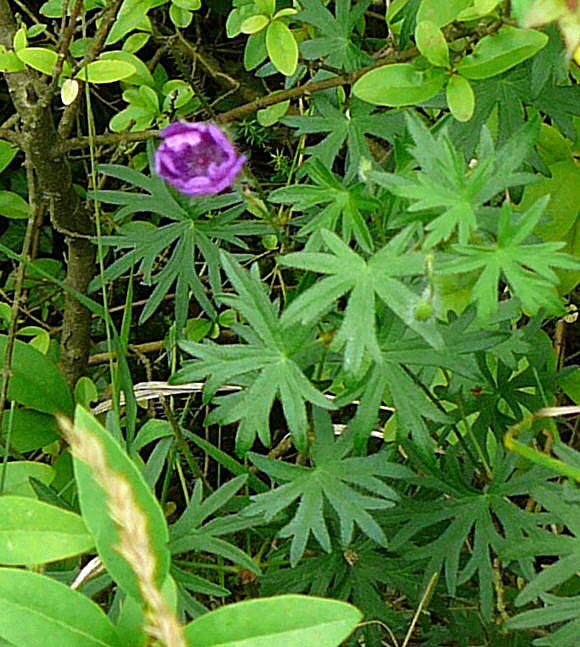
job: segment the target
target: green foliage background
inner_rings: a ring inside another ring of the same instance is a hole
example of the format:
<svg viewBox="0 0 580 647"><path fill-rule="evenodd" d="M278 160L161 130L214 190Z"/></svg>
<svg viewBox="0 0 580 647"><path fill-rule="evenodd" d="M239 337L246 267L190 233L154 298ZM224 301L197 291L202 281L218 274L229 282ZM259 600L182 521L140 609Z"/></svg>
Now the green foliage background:
<svg viewBox="0 0 580 647"><path fill-rule="evenodd" d="M98 464L71 458L53 416L75 416L76 426L101 443L107 464L124 478L143 515L153 561L153 580L184 627L184 645L311 644L389 646L577 647L580 630L580 478L578 333L574 329L580 272L579 197L580 77L580 8L558 0L396 0L385 5L364 0L145 0L18 3L22 13L0 0L0 71L4 73L0 135L0 233L2 354L0 507L0 641L19 647L37 643L48 617L48 645L148 645L148 606L138 571L119 549L123 533L98 474ZM180 195L153 172L158 130L178 119L217 122L250 160L235 185L221 195L192 199ZM104 571L68 589L95 554ZM97 260L75 265L75 245L85 245ZM70 327L72 307L82 308L87 324ZM88 217L88 235L76 218L79 209ZM66 201L81 205L63 217ZM282 593L314 597L259 598Z"/></svg>

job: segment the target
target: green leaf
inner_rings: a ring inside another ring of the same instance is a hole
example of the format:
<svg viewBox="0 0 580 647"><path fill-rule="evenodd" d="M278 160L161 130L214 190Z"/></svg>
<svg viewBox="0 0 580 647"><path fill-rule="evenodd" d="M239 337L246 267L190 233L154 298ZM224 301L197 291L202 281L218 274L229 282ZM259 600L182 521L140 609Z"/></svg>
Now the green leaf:
<svg viewBox="0 0 580 647"><path fill-rule="evenodd" d="M266 32L266 48L269 56L276 69L286 76L290 76L294 74L296 70L298 62L298 46L292 33L286 24L281 21L274 21L268 25Z"/></svg>
<svg viewBox="0 0 580 647"><path fill-rule="evenodd" d="M29 214L29 207L28 202L19 195L13 192L9 191L0 190L0 215L10 219L27 219Z"/></svg>
<svg viewBox="0 0 580 647"><path fill-rule="evenodd" d="M63 376L51 360L31 346L16 339L14 347L11 369L12 374L8 389L8 398L30 408L47 413L53 414L58 413L71 414L73 409L73 398ZM3 356L7 336L1 335L0 340L0 356Z"/></svg>
<svg viewBox="0 0 580 647"><path fill-rule="evenodd" d="M457 72L468 79L478 80L496 76L531 57L544 47L548 41L548 36L535 30L521 29L510 26L503 26L497 34L484 37L476 46L472 54L463 58L457 67Z"/></svg>
<svg viewBox="0 0 580 647"><path fill-rule="evenodd" d="M46 647L122 647L117 630L99 606L82 594L44 575L17 569L0 568L0 636L16 647L28 647L41 644Z"/></svg>
<svg viewBox="0 0 580 647"><path fill-rule="evenodd" d="M464 272L479 269L480 275L473 289L472 298L477 304L479 322L488 323L497 310L498 298L498 283L502 277L507 282L513 295L520 300L525 311L533 315L543 308L553 314L560 314L563 310L562 302L553 292L559 281L553 267L580 271L580 261L569 255L558 251L565 244L554 242L522 245L530 235L542 215L548 201L547 197L538 202L521 215L520 219L516 222L511 205L506 202L502 207L496 243L489 245L454 245L453 249L461 256L443 265L439 271L444 274Z"/></svg>
<svg viewBox="0 0 580 647"><path fill-rule="evenodd" d="M171 383L191 382L203 378L208 378L204 388L204 400L209 401L221 385L232 384L245 388L218 399L219 405L208 417L207 423L231 424L236 421L241 422L236 435L236 451L243 456L250 448L258 435L264 445L270 445L270 430L269 419L274 400L279 395L287 422L297 448L304 452L307 446L306 401L330 409L333 405L313 386L303 373L304 368L316 362L320 349L314 338L314 332L299 326L288 328L281 325L275 307L269 300L255 271L248 275L230 255L222 252L222 263L230 281L236 290L236 295L223 295L221 299L225 304L238 310L249 326L234 324L231 328L249 343L243 344L218 345L212 342L200 344L185 342L181 344L182 349L197 358L195 362L187 363L170 379Z"/></svg>
<svg viewBox="0 0 580 647"><path fill-rule="evenodd" d="M292 211L305 211L312 214L312 207L318 207L312 216L307 216L302 219L305 223L299 230L299 236L310 236L313 232L325 229L342 233L343 239L348 243L353 237L364 251L371 252L374 245L367 221L370 213L380 210L380 202L369 194L362 182L346 187L318 158L313 158L305 164L306 173L314 180L315 185L295 185L274 190L270 195L270 200L275 203L292 204Z"/></svg>
<svg viewBox="0 0 580 647"><path fill-rule="evenodd" d="M550 198L545 210L545 216L535 227L534 231L543 241L565 241L569 232L577 221L580 202L580 168L573 159L564 160L549 165L550 177L542 177L541 182L525 187L522 199L518 205L517 209L523 211L532 208L534 204L548 194Z"/></svg>
<svg viewBox="0 0 580 647"><path fill-rule="evenodd" d="M454 118L461 122L469 121L473 115L475 107L475 96L470 82L465 78L460 75L453 75L449 81L446 90L446 95L447 101L450 111Z"/></svg>
<svg viewBox="0 0 580 647"><path fill-rule="evenodd" d="M398 498L396 492L379 478L386 469L384 459L377 456L359 457L346 457L352 451L352 438L350 433L335 439L329 415L321 410L315 410L314 417L315 440L311 449L311 456L314 467L304 467L281 462L253 453L249 454L251 461L261 470L275 480L285 484L266 493L252 497L253 503L246 510L247 514L264 514L268 522L295 501L300 501L291 521L279 531L282 537L291 536L290 561L293 567L298 563L304 553L311 533L326 553L331 551L331 541L327 523L329 506L334 510L340 522L340 542L346 547L352 539L355 524L372 540L382 545L386 543L384 532L368 511L390 508Z"/></svg>
<svg viewBox="0 0 580 647"><path fill-rule="evenodd" d="M18 28L14 34L13 38L13 42L12 44L13 48L16 52L22 49L28 45L27 31L25 26L23 25Z"/></svg>
<svg viewBox="0 0 580 647"><path fill-rule="evenodd" d="M457 17L457 21L469 21L476 20L491 13L502 0L474 0L473 5L463 10ZM513 14L513 2L512 4L512 16Z"/></svg>
<svg viewBox="0 0 580 647"><path fill-rule="evenodd" d="M351 0L340 0L335 3L335 17L321 0L302 0L300 4L304 9L296 15L297 20L313 25L320 33L319 37L311 38L302 43L300 48L302 56L308 60L315 59L322 59L325 64L333 68L342 69L348 72L352 72L372 63L374 59L360 48L356 34L357 28L364 19L364 14L370 4L371 0L363 0L355 3L351 7Z"/></svg>
<svg viewBox="0 0 580 647"><path fill-rule="evenodd" d="M297 128L296 136L312 133L329 133L316 145L305 149L306 152L320 159L330 169L346 143L346 166L344 180L348 183L356 180L362 158L370 160L372 156L368 143L369 135L393 144L404 126L403 115L401 111L373 112L374 108L369 104L356 99L351 100L347 114L322 94L314 96L313 102L318 114L306 117L292 116L283 118L283 124Z"/></svg>
<svg viewBox="0 0 580 647"><path fill-rule="evenodd" d="M135 68L131 63L120 60L97 60L89 63L76 74L75 77L90 83L109 83L125 79L135 74Z"/></svg>
<svg viewBox="0 0 580 647"><path fill-rule="evenodd" d="M273 105L261 110L257 111L257 118L259 124L265 127L270 126L278 122L287 112L290 106L290 101L288 100Z"/></svg>
<svg viewBox="0 0 580 647"><path fill-rule="evenodd" d="M11 433L10 442L11 446L21 452L26 452L36 450L46 446L50 444L60 436L55 422L52 416L29 409L20 408L16 408L11 415L7 415L3 417L2 426L2 434L5 435L10 424L11 426Z"/></svg>
<svg viewBox="0 0 580 647"><path fill-rule="evenodd" d="M229 560L243 568L259 575L261 572L258 566L249 556L236 546L219 538L220 535L232 533L252 527L261 521L259 517L252 517L244 513L216 517L210 521L204 522L218 510L225 507L247 480L247 475L241 475L223 485L203 501L201 482L197 481L191 501L182 515L171 527L171 542L169 547L173 555L193 551L214 554Z"/></svg>
<svg viewBox="0 0 580 647"><path fill-rule="evenodd" d="M168 0L124 0L106 40L106 45L110 45L116 43L133 30L139 28L150 31L149 22L147 16L148 10L166 3Z"/></svg>
<svg viewBox="0 0 580 647"><path fill-rule="evenodd" d="M405 230L393 239L367 261L353 251L337 235L322 229L321 235L330 252L326 253L301 252L289 254L279 259L280 264L329 275L294 299L282 316L282 323L286 326L299 322L303 324L310 324L347 292L351 292L341 325L336 334L333 343L338 349L344 346L344 369L357 375L367 354L376 359L380 356L376 333L376 314L375 295L379 296L388 308L434 347L441 347L443 342L432 321L418 321L413 313L421 298L395 277L419 275L424 271L424 258L422 254L407 250L409 231Z"/></svg>
<svg viewBox="0 0 580 647"><path fill-rule="evenodd" d="M568 597L561 597L553 595L544 595L545 606L524 612L508 619L506 623L507 628L513 630L524 629L556 624L560 627L552 633L540 639L535 644L547 647L577 647L577 638L580 632L580 596Z"/></svg>
<svg viewBox="0 0 580 647"><path fill-rule="evenodd" d="M18 148L12 144L4 140L0 140L0 173L4 171L14 158L18 152Z"/></svg>
<svg viewBox="0 0 580 647"><path fill-rule="evenodd" d="M550 484L545 484L533 488L532 492L535 500L557 517L559 521L565 524L568 532L564 535L555 535L544 530L533 535L527 540L516 545L508 546L504 552L507 559L512 559L528 555L538 556L543 555L557 555L559 559L542 569L525 587L518 595L515 601L517 606L521 606L530 602L538 597L562 584L574 576L580 565L580 526L578 513L580 508L579 502L567 501L562 485ZM574 452L576 459L580 466L580 456L579 452Z"/></svg>
<svg viewBox="0 0 580 647"><path fill-rule="evenodd" d="M417 12L417 22L425 21L429 21L433 23L438 27L442 27L455 20L466 7L471 4L472 0L448 0L444 3L439 0L422 0L419 8Z"/></svg>
<svg viewBox="0 0 580 647"><path fill-rule="evenodd" d="M30 483L30 478L34 478L46 484L50 484L55 477L55 472L54 468L47 464L30 461L19 460L5 463L0 467L0 475L5 474L3 494L36 498L35 491Z"/></svg>
<svg viewBox="0 0 580 647"><path fill-rule="evenodd" d="M435 138L417 115L407 115L407 121L409 130L415 143L410 152L423 169L407 177L401 174L388 174L368 170L367 176L396 195L412 201L407 212L422 212L416 219L421 221L431 218L426 227L430 232L423 244L428 248L448 239L457 232L459 242L464 245L477 225L477 215L480 207L498 193L508 187L528 183L534 176L514 171L522 164L536 138L539 124L537 120L530 122L508 140L499 151L494 151L489 131L484 128L481 133L477 164L473 168L467 165L463 153L455 148L444 129Z"/></svg>
<svg viewBox="0 0 580 647"><path fill-rule="evenodd" d="M193 16L191 12L179 6L175 3L171 3L169 10L169 15L172 22L175 26L179 28L184 29L190 25L193 18Z"/></svg>
<svg viewBox="0 0 580 647"><path fill-rule="evenodd" d="M354 607L344 602L299 595L288 595L244 601L223 607L203 615L186 626L185 633L188 645L199 647L240 647L247 644L256 647L270 647L274 642L277 647L294 647L307 644L315 644L319 647L335 647L345 640L362 618L362 614Z"/></svg>
<svg viewBox="0 0 580 647"><path fill-rule="evenodd" d="M442 69L433 69L425 71L417 69L412 63L401 63L382 66L363 75L353 86L353 93L360 99L374 105L391 106L396 107L421 103L431 98L443 88L447 75Z"/></svg>
<svg viewBox="0 0 580 647"><path fill-rule="evenodd" d="M16 56L25 64L49 76L51 76L59 55L55 52L46 48L36 47L26 47L16 52Z"/></svg>
<svg viewBox="0 0 580 647"><path fill-rule="evenodd" d="M153 76L143 61L133 53L125 50L118 50L100 53L98 61L117 61L124 63L133 67L134 71L131 75L122 77L123 83L131 83L140 86L146 86L155 87L155 81ZM135 36L149 36L146 34L135 34L127 39L129 40Z"/></svg>
<svg viewBox="0 0 580 647"><path fill-rule="evenodd" d="M266 30L261 31L253 34L248 38L244 51L244 68L249 71L254 69L264 61L268 56L268 51L266 45Z"/></svg>
<svg viewBox="0 0 580 647"><path fill-rule="evenodd" d="M99 440L104 450L106 460L110 468L122 475L131 486L136 501L147 519L147 528L156 562L154 570L157 584L162 585L169 571L168 531L164 516L159 504L144 480L139 470L110 434L88 413L82 407L77 406L75 416L75 426L84 433L91 434ZM74 463L75 475L79 492L79 499L83 518L95 539L99 555L112 577L126 593L140 600L141 596L133 570L116 549L119 542L117 528L107 512L106 494L94 479L91 469L83 463L75 459Z"/></svg>
<svg viewBox="0 0 580 647"><path fill-rule="evenodd" d="M433 65L447 68L449 65L449 49L445 37L440 28L432 22L427 20L423 20L417 24L415 31L415 36L417 47L423 56Z"/></svg>
<svg viewBox="0 0 580 647"><path fill-rule="evenodd" d="M133 34L132 34L124 40L122 47L122 51L133 54L143 48L150 38L150 34L142 32L138 32ZM103 56L106 52L101 54L101 58Z"/></svg>
<svg viewBox="0 0 580 647"><path fill-rule="evenodd" d="M517 459L498 446L492 466L491 481L482 489L474 489L470 479L466 482L456 455L453 451L444 461L432 461L421 457L412 444L407 442L403 445L422 474L408 479L428 492L434 490L442 492L440 500L406 500L401 516L408 519L391 539L390 548L393 552L403 548L407 559L428 561L424 570L425 579L444 568L448 595L454 596L459 585L469 581L477 574L479 585L479 596L483 618L491 619L494 608L492 559L506 545L515 545L524 540L528 533L535 532L541 520L541 516L525 512L506 497L528 492L531 484L547 479L547 471L537 468L523 474L513 470ZM415 536L419 537L419 545L409 549L409 542ZM442 529L433 535L425 529L436 526ZM391 511L386 511L383 518L388 522Z"/></svg>
<svg viewBox="0 0 580 647"><path fill-rule="evenodd" d="M1 496L0 501L0 563L8 565L23 565L40 564L65 559L89 551L94 545L94 540L79 515L31 498L12 496Z"/></svg>
<svg viewBox="0 0 580 647"><path fill-rule="evenodd" d="M201 8L201 0L172 0L172 3L178 6L183 9L190 11L195 11Z"/></svg>
<svg viewBox="0 0 580 647"><path fill-rule="evenodd" d="M6 73L17 72L25 69L25 65L23 63L16 55L13 51L6 50L4 46L0 45L0 72Z"/></svg>
<svg viewBox="0 0 580 647"><path fill-rule="evenodd" d="M253 34L258 32L264 29L270 22L269 18L265 15L260 14L256 14L249 17L244 20L241 25L240 28L241 33L248 34Z"/></svg>

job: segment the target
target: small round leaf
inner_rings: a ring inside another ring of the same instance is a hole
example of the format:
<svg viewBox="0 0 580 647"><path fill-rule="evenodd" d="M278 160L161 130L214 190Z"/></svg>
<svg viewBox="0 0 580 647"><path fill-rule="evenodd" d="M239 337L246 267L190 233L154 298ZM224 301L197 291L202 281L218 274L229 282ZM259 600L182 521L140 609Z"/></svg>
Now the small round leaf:
<svg viewBox="0 0 580 647"><path fill-rule="evenodd" d="M61 100L63 104L67 106L73 103L76 98L78 94L79 88L79 84L77 80L71 79L65 79L61 88Z"/></svg>

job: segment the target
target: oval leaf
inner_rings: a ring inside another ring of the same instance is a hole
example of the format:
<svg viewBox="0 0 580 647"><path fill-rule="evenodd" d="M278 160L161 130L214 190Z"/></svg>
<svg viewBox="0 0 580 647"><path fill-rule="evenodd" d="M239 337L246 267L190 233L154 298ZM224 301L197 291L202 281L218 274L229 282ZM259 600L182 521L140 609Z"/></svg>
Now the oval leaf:
<svg viewBox="0 0 580 647"><path fill-rule="evenodd" d="M201 616L187 625L185 631L188 644L198 647L239 647L246 644L255 647L300 647L304 645L316 645L316 647L334 647L342 642L354 629L362 617L360 611L351 605L344 602L301 595L284 595L275 597L250 600L226 606Z"/></svg>
<svg viewBox="0 0 580 647"><path fill-rule="evenodd" d="M79 515L31 498L12 496L2 496L0 500L0 564L17 565L40 564L68 558L89 551L94 545L94 540Z"/></svg>
<svg viewBox="0 0 580 647"><path fill-rule="evenodd" d="M281 119L286 113L290 105L290 101L287 100L258 111L257 114L257 119L260 124L265 127L272 125Z"/></svg>
<svg viewBox="0 0 580 647"><path fill-rule="evenodd" d="M124 0L118 13L112 28L107 37L106 44L110 45L119 41L127 34L137 28L142 29L146 26L148 21L147 12L152 8L159 5L159 0Z"/></svg>
<svg viewBox="0 0 580 647"><path fill-rule="evenodd" d="M63 376L51 360L29 345L17 340L14 347L11 370L12 374L8 390L8 398L30 408L50 414L63 413L69 415L73 412L73 401L72 396ZM3 356L6 340L6 335L0 335L0 356Z"/></svg>
<svg viewBox="0 0 580 647"><path fill-rule="evenodd" d="M158 586L162 585L169 571L168 530L162 510L139 470L109 433L87 412L80 406L76 406L75 425L84 432L96 436L103 446L107 462L112 469L122 475L132 487L137 503L147 518L147 524L151 545L156 559L155 576ZM89 467L75 458L74 466L83 518L96 540L97 550L105 566L113 578L125 592L140 600L141 597L133 570L115 548L119 544L117 528L107 513L106 495L96 482Z"/></svg>
<svg viewBox="0 0 580 647"><path fill-rule="evenodd" d="M267 58L268 54L266 47L266 31L263 30L251 35L247 40L244 52L244 66L247 70L251 70L255 68L263 62Z"/></svg>
<svg viewBox="0 0 580 647"><path fill-rule="evenodd" d="M65 79L61 88L60 94L62 103L67 106L73 103L76 98L78 94L79 88L79 84L77 80L71 79Z"/></svg>
<svg viewBox="0 0 580 647"><path fill-rule="evenodd" d="M268 54L272 62L278 71L286 76L291 76L296 70L298 62L298 47L295 39L292 33L286 24L280 21L275 21L270 24L266 31L266 46Z"/></svg>
<svg viewBox="0 0 580 647"><path fill-rule="evenodd" d="M16 52L17 57L25 64L49 76L51 76L59 55L55 52L46 48L36 47L26 47Z"/></svg>
<svg viewBox="0 0 580 647"><path fill-rule="evenodd" d="M469 79L479 80L498 75L531 57L544 47L549 40L547 35L531 29L521 29L505 25L497 34L484 37L477 45L472 54L462 59L457 67L457 71L463 76Z"/></svg>
<svg viewBox="0 0 580 647"><path fill-rule="evenodd" d="M10 191L0 191L0 215L10 219L24 219L28 218L29 210L29 204L19 195Z"/></svg>
<svg viewBox="0 0 580 647"><path fill-rule="evenodd" d="M5 470L5 476L3 494L7 494L28 497L36 498L36 494L30 483L30 478L34 478L48 485L51 483L55 476L55 469L49 465L43 463L30 461L12 461L3 466L1 470Z"/></svg>
<svg viewBox="0 0 580 647"><path fill-rule="evenodd" d="M11 427L10 444L20 452L25 452L37 450L48 445L59 438L60 436L53 416L33 410L22 408L16 408L11 416L4 416L2 422L2 433L6 434Z"/></svg>
<svg viewBox="0 0 580 647"><path fill-rule="evenodd" d="M427 100L436 94L442 89L447 77L443 70L437 70L419 71L410 63L388 65L372 70L360 78L353 86L353 92L359 99L375 105L394 106L401 106L419 103Z"/></svg>
<svg viewBox="0 0 580 647"><path fill-rule="evenodd" d="M0 172L2 172L11 162L14 158L18 152L18 148L12 144L7 141L0 140Z"/></svg>
<svg viewBox="0 0 580 647"><path fill-rule="evenodd" d="M431 21L438 27L442 27L455 20L460 13L468 6L472 4L472 0L422 0L419 8L417 11L416 19L418 23L422 21Z"/></svg>
<svg viewBox="0 0 580 647"><path fill-rule="evenodd" d="M0 72L16 72L25 69L23 62L19 59L13 51L7 51L6 48L0 45Z"/></svg>
<svg viewBox="0 0 580 647"><path fill-rule="evenodd" d="M430 21L421 21L417 26L415 32L415 38L417 46L422 55L433 65L443 67L449 67L449 49L445 38L440 28Z"/></svg>
<svg viewBox="0 0 580 647"><path fill-rule="evenodd" d="M51 647L123 647L115 627L98 605L82 594L46 576L28 571L0 567L0 637L16 647L30 647L34 645Z"/></svg>
<svg viewBox="0 0 580 647"><path fill-rule="evenodd" d="M122 79L124 82L139 85L155 86L155 81L151 73L143 61L138 57L128 51L116 50L102 53L99 58L100 61L118 61L125 62L134 67L134 73ZM135 34L136 37L141 34Z"/></svg>
<svg viewBox="0 0 580 647"><path fill-rule="evenodd" d="M470 120L473 114L475 105L475 96L471 85L467 79L459 75L451 76L446 91L448 105L451 112L455 119L461 122L465 122Z"/></svg>
<svg viewBox="0 0 580 647"><path fill-rule="evenodd" d="M136 71L134 66L129 62L118 60L98 60L90 63L79 71L74 77L88 82L98 84L115 82L132 76Z"/></svg>
<svg viewBox="0 0 580 647"><path fill-rule="evenodd" d="M251 34L256 33L264 29L269 22L269 18L266 16L261 14L257 14L249 17L244 20L240 28L240 31L245 34Z"/></svg>

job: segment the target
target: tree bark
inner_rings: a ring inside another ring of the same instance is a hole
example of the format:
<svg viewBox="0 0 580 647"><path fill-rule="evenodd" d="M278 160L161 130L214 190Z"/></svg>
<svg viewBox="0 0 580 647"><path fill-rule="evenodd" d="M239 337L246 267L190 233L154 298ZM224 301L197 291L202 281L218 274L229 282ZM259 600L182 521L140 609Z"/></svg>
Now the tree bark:
<svg viewBox="0 0 580 647"><path fill-rule="evenodd" d="M47 90L47 85L34 70L28 68L24 71L5 74L11 98L21 123L21 146L36 175L41 196L48 201L52 225L56 230L65 235L68 251L66 281L69 286L82 294L86 294L87 287L94 274L95 268L96 250L90 240L95 231L91 215L73 188L71 170L63 146L63 140L58 134L51 108L42 99ZM64 303L60 366L70 387L87 371L90 340L90 313L73 297L66 293ZM10 49L16 25L7 0L0 0L0 44Z"/></svg>

